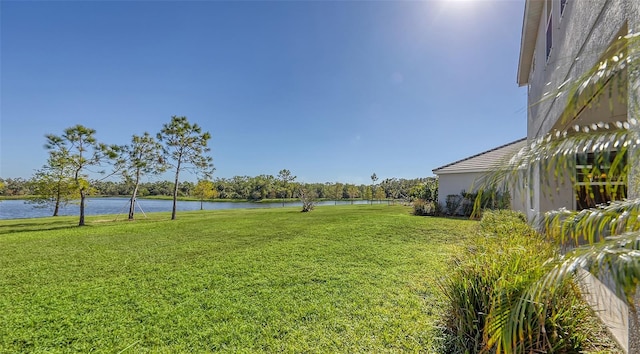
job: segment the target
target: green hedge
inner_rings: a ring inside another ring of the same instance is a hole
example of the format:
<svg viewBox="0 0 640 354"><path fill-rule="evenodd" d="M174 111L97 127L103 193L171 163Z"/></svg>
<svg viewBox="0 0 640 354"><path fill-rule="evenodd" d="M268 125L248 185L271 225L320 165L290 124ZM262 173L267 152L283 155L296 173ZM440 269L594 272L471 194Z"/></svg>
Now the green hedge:
<svg viewBox="0 0 640 354"><path fill-rule="evenodd" d="M505 351L519 353L542 352L567 353L578 353L585 346L591 326L586 324L592 317L590 310L580 298L579 291L572 282L568 282L558 291L540 303L529 305L534 316L528 316L525 324L514 331L510 321L517 316L512 311L526 290L548 271L545 262L556 254L556 247L546 241L527 224L523 214L506 210L485 212L479 224L473 244L454 261L456 266L450 275L441 281L441 286L447 298L448 310L443 325L445 333L445 353L468 353Z"/></svg>

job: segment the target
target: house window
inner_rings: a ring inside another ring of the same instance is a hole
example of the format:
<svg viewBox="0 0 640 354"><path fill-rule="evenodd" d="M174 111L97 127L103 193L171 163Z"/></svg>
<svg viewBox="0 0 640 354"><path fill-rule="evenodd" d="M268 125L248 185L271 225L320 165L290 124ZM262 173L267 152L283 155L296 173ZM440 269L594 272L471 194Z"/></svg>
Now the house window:
<svg viewBox="0 0 640 354"><path fill-rule="evenodd" d="M588 208L592 208L600 204L604 204L609 202L626 198L627 194L626 182L620 177L626 165L626 159L624 156L616 161L617 152L611 152L579 154L576 157L576 209L580 210Z"/></svg>
<svg viewBox="0 0 640 354"><path fill-rule="evenodd" d="M552 47L552 42L553 38L552 31L552 15L549 15L548 20L546 32L546 60L548 63Z"/></svg>

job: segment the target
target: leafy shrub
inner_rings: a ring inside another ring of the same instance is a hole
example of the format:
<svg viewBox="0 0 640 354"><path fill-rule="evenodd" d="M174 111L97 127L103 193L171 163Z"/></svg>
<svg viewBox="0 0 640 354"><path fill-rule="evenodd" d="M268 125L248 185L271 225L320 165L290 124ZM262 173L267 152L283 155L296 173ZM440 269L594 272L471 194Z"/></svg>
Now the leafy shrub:
<svg viewBox="0 0 640 354"><path fill-rule="evenodd" d="M440 205L436 202L432 201L428 201L421 199L417 199L413 201L414 215L423 216L435 216L440 214Z"/></svg>
<svg viewBox="0 0 640 354"><path fill-rule="evenodd" d="M566 282L560 289L538 303L528 303L526 323L517 330L509 327L507 318L520 315L512 311L532 284L547 271L545 262L554 256L556 249L525 223L525 217L520 212L506 211L486 211L480 223L473 247L468 249L455 261L456 267L448 277L440 283L447 300L449 308L444 320L444 326L448 339L445 351L451 353L504 351L506 347L517 353L544 352L578 352L585 341L583 324L590 315L588 308L580 299L578 290L572 282Z"/></svg>
<svg viewBox="0 0 640 354"><path fill-rule="evenodd" d="M409 194L412 199L421 199L426 201L437 202L438 198L438 180L436 179L429 178L424 182L414 187L410 190Z"/></svg>
<svg viewBox="0 0 640 354"><path fill-rule="evenodd" d="M461 196L452 194L453 195L447 195L445 203L445 211L447 215L457 215L461 202Z"/></svg>
<svg viewBox="0 0 640 354"><path fill-rule="evenodd" d="M511 197L509 191L500 192L493 190L487 190L487 191L472 193L468 193L464 191L461 192L463 209L463 215L467 216L480 217L484 210L497 210L510 209L511 205Z"/></svg>

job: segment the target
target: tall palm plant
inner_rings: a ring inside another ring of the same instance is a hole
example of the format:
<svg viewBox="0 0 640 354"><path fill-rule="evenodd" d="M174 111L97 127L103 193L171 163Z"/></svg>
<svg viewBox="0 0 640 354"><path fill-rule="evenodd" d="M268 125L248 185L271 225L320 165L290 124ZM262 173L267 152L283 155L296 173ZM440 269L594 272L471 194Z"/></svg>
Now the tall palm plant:
<svg viewBox="0 0 640 354"><path fill-rule="evenodd" d="M530 332L531 322L544 323L548 299L563 289L562 284L576 275L579 269L585 269L597 276L605 273L615 293L631 308L635 310L640 278L640 121L640 32L619 38L614 51L609 51L605 58L582 76L547 93L542 100L568 94L567 105L561 120L567 128L552 132L532 142L514 156L500 169L486 176L480 189L494 190L498 187L526 190L534 178L539 178L543 193L551 197L562 182L583 185L589 199L597 182L597 192L611 196L614 201L579 211L555 210L537 216L534 221L549 238L564 246L571 244L568 250L548 262L546 273L516 303L496 300L487 320L488 345L499 353L519 353L527 350L519 345ZM573 121L585 107L609 103L610 107L621 96L629 110L626 121L582 124L577 120ZM481 192L476 200L476 211L480 210ZM591 163L584 163L585 156L589 156ZM630 194L624 200L625 190Z"/></svg>

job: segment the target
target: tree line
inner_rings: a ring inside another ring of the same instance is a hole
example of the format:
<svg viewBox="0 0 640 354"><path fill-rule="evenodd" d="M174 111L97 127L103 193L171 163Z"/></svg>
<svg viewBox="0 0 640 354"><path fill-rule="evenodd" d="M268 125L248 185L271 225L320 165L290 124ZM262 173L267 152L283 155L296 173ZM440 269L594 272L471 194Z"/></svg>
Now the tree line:
<svg viewBox="0 0 640 354"><path fill-rule="evenodd" d="M297 197L297 191L303 186L314 193L316 198L328 200L406 200L421 199L429 201L437 201L437 179L433 177L409 179L388 178L373 186L362 184L353 184L337 182L315 183L290 182L286 187L277 176L269 175L257 176L236 176L229 178L216 178L212 180L203 179L197 182L185 181L179 183L177 190L178 197L193 198L199 199L205 194L204 200L213 199L259 201L267 199L272 200L289 200ZM0 179L0 195L7 197L34 196L40 188L36 186L42 181L35 175L31 179L17 178ZM90 195L129 197L135 185L126 180L94 180L89 181L91 188ZM159 180L139 183L137 197L149 197L172 196L174 185L173 181Z"/></svg>
<svg viewBox="0 0 640 354"><path fill-rule="evenodd" d="M176 218L177 197L196 197L201 200L217 198L256 201L266 199L282 199L283 205L285 200L297 197L304 201L303 211L312 210L314 199L364 199L369 200L422 198L437 195L437 181L432 178L420 178L411 180L391 178L376 184L378 178L374 172L371 185L358 185L337 183L318 183L306 184L298 183L289 170L283 169L277 175L241 176L211 180L214 169L208 141L212 138L210 133L202 130L198 124L191 124L185 116L172 116L170 122L163 125L156 135L145 132L141 135L132 135L130 143L123 145L109 145L97 140L95 130L79 124L65 129L61 135L46 134L44 146L48 154L47 162L29 179L0 179L0 195L7 196L31 195L31 202L53 207L53 216L57 216L60 207L74 200L79 200L79 226L84 226L85 200L89 195L126 196L130 197L129 220L134 220L135 201L138 196L171 196L173 201L171 220ZM169 170L174 176L173 181L144 182ZM197 183L179 181L183 171L194 174L199 178ZM90 179L90 175L103 177Z"/></svg>

